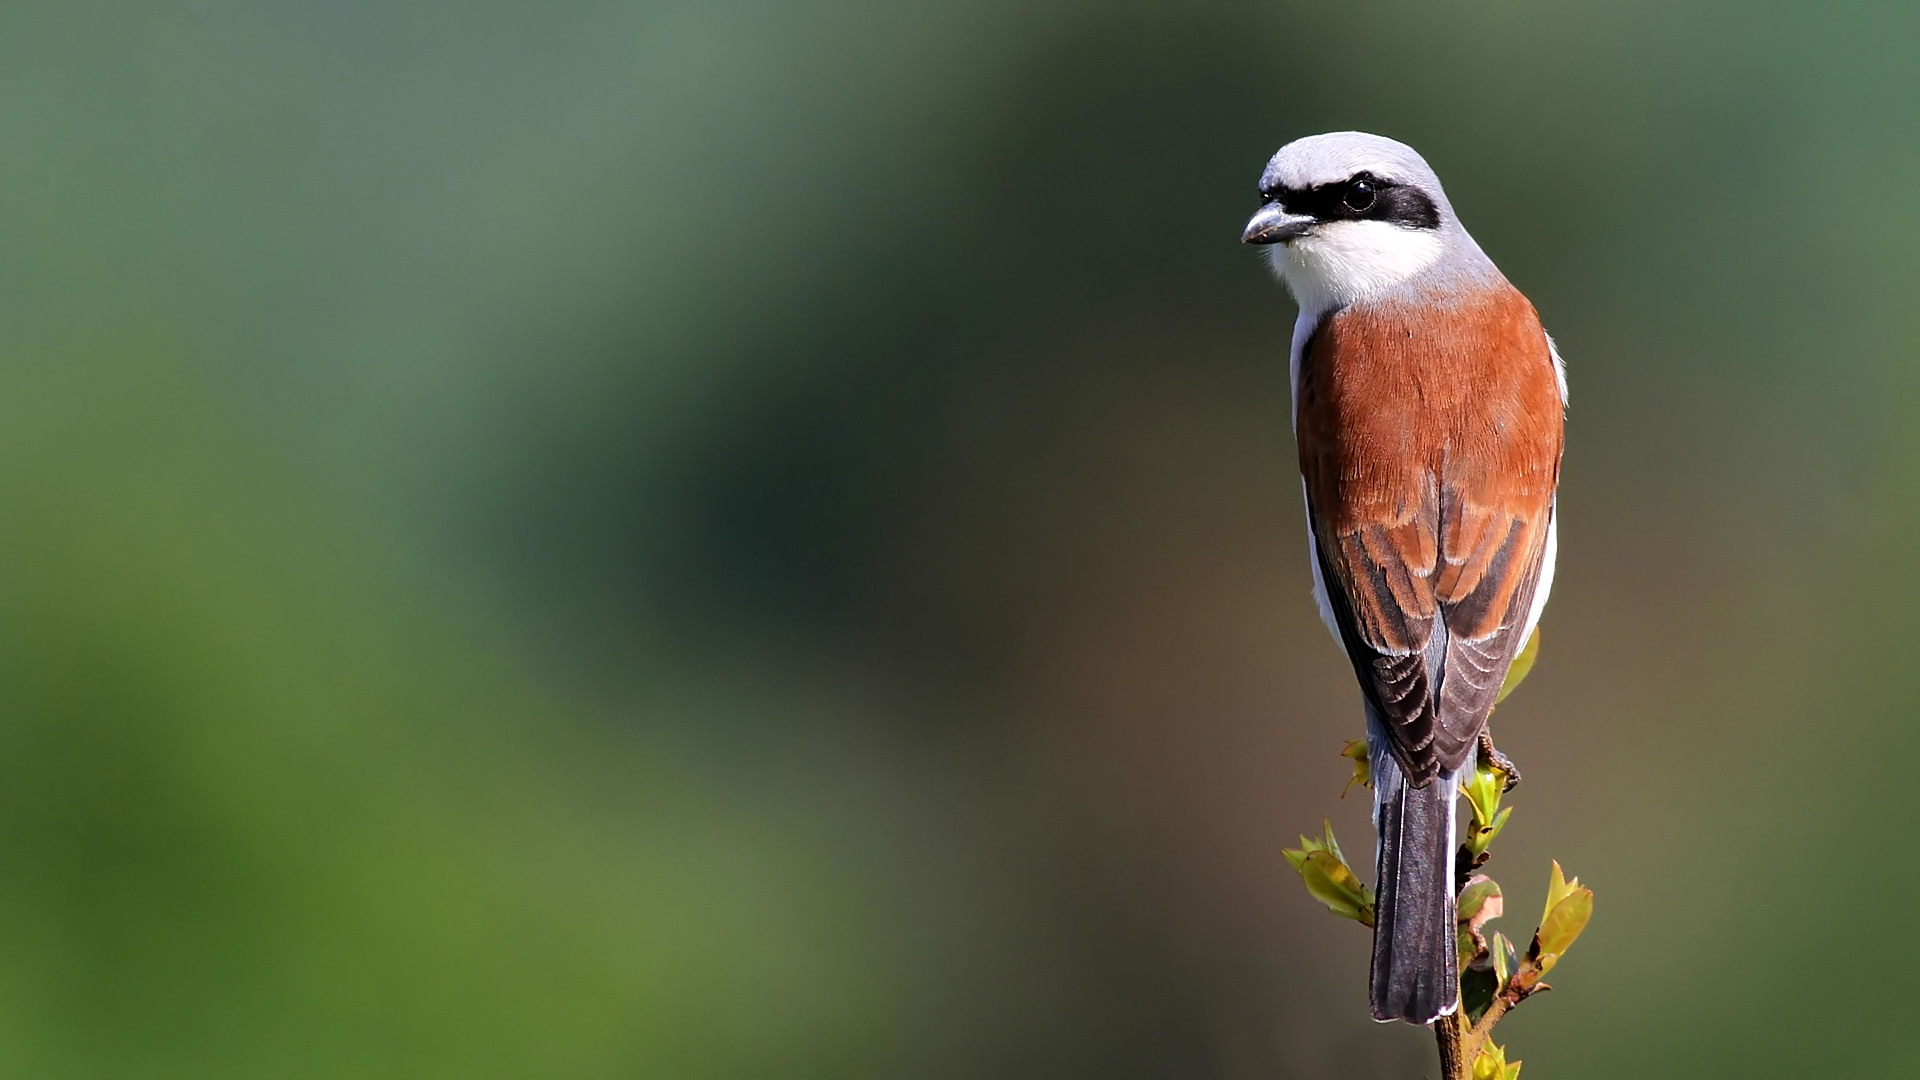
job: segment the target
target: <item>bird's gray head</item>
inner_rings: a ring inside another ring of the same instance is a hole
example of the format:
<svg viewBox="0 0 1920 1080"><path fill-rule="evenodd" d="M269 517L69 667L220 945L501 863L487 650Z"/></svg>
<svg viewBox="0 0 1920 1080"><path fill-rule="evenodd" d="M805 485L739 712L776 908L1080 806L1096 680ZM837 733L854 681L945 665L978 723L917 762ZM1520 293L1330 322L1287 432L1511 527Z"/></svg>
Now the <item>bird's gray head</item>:
<svg viewBox="0 0 1920 1080"><path fill-rule="evenodd" d="M1272 265L1304 310L1319 312L1385 292L1452 258L1473 269L1492 268L1456 219L1435 173L1414 149L1391 139L1358 132L1338 132L1301 138L1281 148L1268 163L1260 182L1261 207L1249 221L1242 238L1245 243L1268 245Z"/></svg>

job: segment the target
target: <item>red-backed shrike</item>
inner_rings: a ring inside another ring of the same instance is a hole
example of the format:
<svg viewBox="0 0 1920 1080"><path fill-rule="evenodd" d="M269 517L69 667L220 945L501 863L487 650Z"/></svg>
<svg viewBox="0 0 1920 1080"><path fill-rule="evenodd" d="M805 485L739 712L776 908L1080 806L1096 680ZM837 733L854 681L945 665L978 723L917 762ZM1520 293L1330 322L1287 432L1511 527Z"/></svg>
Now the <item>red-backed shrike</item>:
<svg viewBox="0 0 1920 1080"><path fill-rule="evenodd" d="M1333 133L1296 140L1275 153L1260 180L1261 207L1245 228L1244 242L1270 245L1271 263L1300 306L1290 353L1294 426L1305 492L1314 591L1322 617L1350 658L1365 700L1379 842L1370 1001L1375 1019L1426 1023L1458 1007L1454 895L1456 779L1472 767L1477 743L1512 660L1534 630L1552 583L1556 551L1555 500L1563 444L1564 374L1532 304L1510 284L1461 225L1428 163L1403 143L1363 133Z"/></svg>

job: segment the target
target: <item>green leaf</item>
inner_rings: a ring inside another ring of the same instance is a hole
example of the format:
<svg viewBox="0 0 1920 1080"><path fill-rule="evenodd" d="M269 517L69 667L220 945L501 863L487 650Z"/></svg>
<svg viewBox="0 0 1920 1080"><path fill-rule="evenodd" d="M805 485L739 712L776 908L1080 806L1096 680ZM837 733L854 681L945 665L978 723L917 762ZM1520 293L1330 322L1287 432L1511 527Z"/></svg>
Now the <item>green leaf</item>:
<svg viewBox="0 0 1920 1080"><path fill-rule="evenodd" d="M1474 770L1459 782L1460 791L1468 800L1476 825L1483 826L1490 825L1499 808L1504 791L1504 775L1483 761L1477 761Z"/></svg>
<svg viewBox="0 0 1920 1080"><path fill-rule="evenodd" d="M1310 894L1324 903L1336 914L1372 927L1374 921L1374 898L1370 889L1360 881L1345 861L1329 823L1325 825L1324 839L1301 836L1301 848L1284 850L1283 854L1301 877Z"/></svg>
<svg viewBox="0 0 1920 1080"><path fill-rule="evenodd" d="M1482 827L1477 823L1469 829L1466 845L1471 855L1477 857L1485 853L1504 828L1512 808L1508 807L1499 810L1489 825Z"/></svg>
<svg viewBox="0 0 1920 1080"><path fill-rule="evenodd" d="M1462 890L1457 906L1459 934L1458 951L1461 961L1460 989L1461 1004L1469 1023L1477 1023L1490 1007L1507 980L1505 972L1497 967L1495 959L1503 939L1497 933L1491 943L1482 932L1483 924L1501 914L1503 900L1497 883L1483 875L1473 875Z"/></svg>
<svg viewBox="0 0 1920 1080"><path fill-rule="evenodd" d="M1526 678L1531 671L1537 659L1540 645L1540 629L1537 624L1532 634L1512 663L1496 698L1496 705L1514 691Z"/></svg>
<svg viewBox="0 0 1920 1080"><path fill-rule="evenodd" d="M1505 988L1517 964L1517 951L1510 940L1503 933L1495 932L1492 936L1489 949L1491 965L1499 987Z"/></svg>
<svg viewBox="0 0 1920 1080"><path fill-rule="evenodd" d="M1499 917L1502 912L1503 902L1502 892L1497 882L1486 876L1476 874L1469 879L1459 896L1456 909L1457 922L1476 931L1487 920Z"/></svg>
<svg viewBox="0 0 1920 1080"><path fill-rule="evenodd" d="M1503 828L1512 809L1499 806L1505 789L1506 774L1482 761L1477 761L1473 772L1459 783L1460 789L1470 805L1472 823L1468 828L1465 844L1474 858L1484 854Z"/></svg>
<svg viewBox="0 0 1920 1080"><path fill-rule="evenodd" d="M1518 1060L1510 1063L1506 1061L1504 1047L1493 1044L1489 1041L1482 1045L1471 1068L1472 1080L1518 1080L1522 1063Z"/></svg>
<svg viewBox="0 0 1920 1080"><path fill-rule="evenodd" d="M1353 785L1358 784L1364 788L1372 788L1370 761L1367 739L1348 740L1343 749L1341 756L1354 761L1352 774L1339 796L1344 798Z"/></svg>
<svg viewBox="0 0 1920 1080"><path fill-rule="evenodd" d="M1468 879L1457 900L1456 913L1458 933L1457 954L1463 974L1475 964L1485 970L1490 986L1493 973L1486 963L1488 944L1482 930L1483 924L1502 915L1503 899L1499 885L1487 876L1477 874Z"/></svg>
<svg viewBox="0 0 1920 1080"><path fill-rule="evenodd" d="M1466 966L1460 977L1461 1006L1470 1024L1477 1023L1490 1007L1503 984L1485 956L1479 956Z"/></svg>
<svg viewBox="0 0 1920 1080"><path fill-rule="evenodd" d="M1323 819L1324 835L1316 838L1303 835L1300 838L1301 848L1284 852L1297 868L1304 860L1306 854L1316 851L1330 851L1337 857L1343 858L1333 834L1329 821Z"/></svg>
<svg viewBox="0 0 1920 1080"><path fill-rule="evenodd" d="M1581 887L1577 876L1570 881L1566 878L1560 865L1556 861L1552 861L1549 887L1543 917L1552 911L1554 907L1571 895Z"/></svg>
<svg viewBox="0 0 1920 1080"><path fill-rule="evenodd" d="M1535 941L1538 954L1538 964L1543 975L1552 968L1583 931L1592 915L1593 897L1591 890L1581 886L1578 878L1566 879L1557 861L1553 865L1546 908Z"/></svg>

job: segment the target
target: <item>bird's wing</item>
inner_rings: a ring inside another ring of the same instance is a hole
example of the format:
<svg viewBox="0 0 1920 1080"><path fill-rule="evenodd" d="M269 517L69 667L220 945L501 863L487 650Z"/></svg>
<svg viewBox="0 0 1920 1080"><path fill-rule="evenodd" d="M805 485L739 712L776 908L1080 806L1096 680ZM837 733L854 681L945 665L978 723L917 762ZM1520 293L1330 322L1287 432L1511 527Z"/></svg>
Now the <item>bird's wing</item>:
<svg viewBox="0 0 1920 1080"><path fill-rule="evenodd" d="M1554 505L1562 440L1561 407L1546 337L1525 298L1509 287L1479 303L1456 304L1437 318L1429 309L1349 308L1326 319L1302 352L1296 429L1316 551L1337 624L1363 690L1387 725L1387 735L1409 780L1418 783L1461 764L1483 724L1514 655L1539 576Z"/></svg>

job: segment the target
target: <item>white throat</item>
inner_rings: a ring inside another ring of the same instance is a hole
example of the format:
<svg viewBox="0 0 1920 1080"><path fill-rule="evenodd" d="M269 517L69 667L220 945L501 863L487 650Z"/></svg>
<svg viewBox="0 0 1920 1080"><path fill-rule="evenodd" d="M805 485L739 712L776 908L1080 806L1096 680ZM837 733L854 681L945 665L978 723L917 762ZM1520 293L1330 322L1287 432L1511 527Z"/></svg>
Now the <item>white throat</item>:
<svg viewBox="0 0 1920 1080"><path fill-rule="evenodd" d="M1292 292L1304 316L1310 312L1315 315L1383 293L1433 265L1444 252L1444 241L1437 230L1408 228L1383 221L1353 220L1322 223L1306 236L1268 248L1272 266Z"/></svg>

